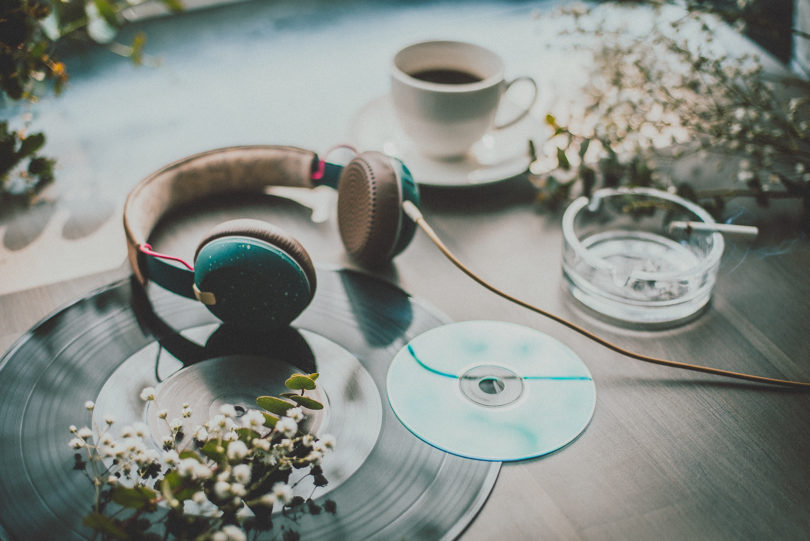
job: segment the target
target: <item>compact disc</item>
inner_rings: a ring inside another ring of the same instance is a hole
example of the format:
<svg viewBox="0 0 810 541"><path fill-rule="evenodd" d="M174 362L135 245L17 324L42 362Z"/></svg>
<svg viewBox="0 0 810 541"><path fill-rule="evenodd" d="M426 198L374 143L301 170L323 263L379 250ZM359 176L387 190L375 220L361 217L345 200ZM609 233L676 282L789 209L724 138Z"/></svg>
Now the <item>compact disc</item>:
<svg viewBox="0 0 810 541"><path fill-rule="evenodd" d="M573 351L557 340L536 330L511 323L494 321L468 321L445 325L426 331L411 341L396 354L387 374L387 394L392 409L404 426L424 441L447 452L469 458L494 461L511 461L527 459L550 453L570 443L587 427L595 407L595 386L589 370Z"/></svg>

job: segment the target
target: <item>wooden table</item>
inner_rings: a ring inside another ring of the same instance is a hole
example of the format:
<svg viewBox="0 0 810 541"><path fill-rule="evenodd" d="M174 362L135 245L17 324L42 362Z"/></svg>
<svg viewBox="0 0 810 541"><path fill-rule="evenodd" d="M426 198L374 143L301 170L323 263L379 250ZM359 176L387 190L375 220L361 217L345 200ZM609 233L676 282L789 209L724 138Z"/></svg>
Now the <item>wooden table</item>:
<svg viewBox="0 0 810 541"><path fill-rule="evenodd" d="M363 104L387 91L386 63L402 44L437 35L476 41L501 51L513 72L532 74L543 83L551 83L541 29L545 3L437 3L394 5L360 2L298 5L291 3L244 3L139 23L124 32L146 29L158 67L134 67L97 49L74 51L68 59L73 83L63 97L47 99L36 108L34 126L48 131L48 151L59 160L56 184L43 201L29 211L5 209L0 220L0 349L8 349L31 325L63 305L127 273L119 214L127 191L142 175L188 153L231 144L254 143L291 144L321 150L344 140L352 116ZM549 334L571 347L590 368L597 386L597 408L588 429L568 447L543 458L505 465L486 505L463 535L464 540L507 539L801 539L810 536L810 395L645 364L623 358L566 329L498 299L459 274L420 232L412 244L390 267L373 272L457 320L492 319L524 324ZM578 322L628 348L668 358L777 377L809 380L807 323L810 319L810 243L799 227L796 207L761 211L739 204L745 223L760 226L761 235L753 244L729 243L710 308L695 321L667 331L628 330L599 321L581 309L562 287L560 215L539 208L525 176L485 187L423 190L423 212L444 240L470 266L511 293ZM173 219L157 233L156 246L187 255L207 227L231 216L259 216L294 231L318 264L358 268L342 251L333 218L322 224L308 222L305 208L281 198L257 203L219 205Z"/></svg>

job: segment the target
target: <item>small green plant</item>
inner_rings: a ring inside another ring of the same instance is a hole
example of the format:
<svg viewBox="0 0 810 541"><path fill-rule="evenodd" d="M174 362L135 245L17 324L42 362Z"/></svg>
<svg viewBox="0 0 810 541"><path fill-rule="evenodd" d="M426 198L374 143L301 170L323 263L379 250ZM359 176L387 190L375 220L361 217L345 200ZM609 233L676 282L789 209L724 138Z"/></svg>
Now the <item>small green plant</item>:
<svg viewBox="0 0 810 541"><path fill-rule="evenodd" d="M69 78L66 65L55 57L55 44L61 40L90 41L107 46L114 52L128 57L137 63L142 62L145 37L142 33L137 34L130 45L114 43L117 31L123 23L122 11L143 0L4 0L0 5L0 104L4 109L17 104L33 104L44 94L51 91L58 94L66 88ZM0 200L6 197L29 199L54 180L54 160L40 154L46 138L43 132L28 133L30 115L24 112L0 121ZM181 0L160 0L169 10L178 11L182 9Z"/></svg>
<svg viewBox="0 0 810 541"><path fill-rule="evenodd" d="M324 408L322 404L304 393L316 389L316 374L294 374L285 382L290 391L278 397L262 396L256 399L258 409L249 409L239 417L235 406L223 405L219 414L191 430L186 425L193 412L185 403L179 417L170 419L168 410L156 410L155 415L165 426L160 449L149 443L157 438L146 425L123 427L115 438L112 434L115 420L106 416L103 426L69 427L73 437L68 444L75 452L75 469L85 473L95 488L92 510L82 521L104 539L244 540L250 532L269 531L277 522L284 538L298 538L291 525L299 513L336 513L336 505L330 499L319 505L313 498L314 492L328 483L321 466L324 455L334 448L335 439L327 434L318 438L299 429L306 413ZM158 408L155 388L147 387L140 395L150 408ZM311 478L312 488L306 496L296 495L296 488L306 490L301 482ZM88 401L84 406L92 413L96 405ZM306 470L305 475L293 476L295 470Z"/></svg>

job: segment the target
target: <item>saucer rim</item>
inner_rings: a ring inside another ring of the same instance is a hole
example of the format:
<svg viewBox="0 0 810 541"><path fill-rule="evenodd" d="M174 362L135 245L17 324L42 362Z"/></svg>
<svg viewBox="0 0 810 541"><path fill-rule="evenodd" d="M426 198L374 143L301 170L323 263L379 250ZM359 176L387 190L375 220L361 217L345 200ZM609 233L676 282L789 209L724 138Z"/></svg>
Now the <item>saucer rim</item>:
<svg viewBox="0 0 810 541"><path fill-rule="evenodd" d="M414 180L420 187L441 188L466 188L487 186L507 181L528 173L531 162L531 157L528 152L523 157L518 156L506 161L510 164L514 162L514 167L506 167L507 175L485 175L478 179L469 179L471 174L482 171L504 169L504 166L481 166L459 174L451 179L436 180L435 175L427 175L431 178L421 178L413 171L413 167L408 166L414 174ZM393 116L390 92L376 96L364 103L352 117L349 126L349 138L352 144L358 144L362 138L364 119L369 113L377 108L384 108L387 115ZM531 111L518 123L504 129L509 130L525 129L528 133L530 130L524 127L528 123L533 123L538 129L542 127L542 120L536 112ZM392 133L387 133L385 139L376 144L370 150L382 151L386 144L402 145L402 141ZM423 155L419 155L419 160L424 163L442 163L440 160ZM527 137L527 146L529 141L533 141L537 148L539 137ZM408 165L408 156L397 156ZM393 128L389 128L385 131L394 132ZM468 160L460 160L461 164ZM418 154L414 149L412 154ZM487 132L492 133L494 129Z"/></svg>

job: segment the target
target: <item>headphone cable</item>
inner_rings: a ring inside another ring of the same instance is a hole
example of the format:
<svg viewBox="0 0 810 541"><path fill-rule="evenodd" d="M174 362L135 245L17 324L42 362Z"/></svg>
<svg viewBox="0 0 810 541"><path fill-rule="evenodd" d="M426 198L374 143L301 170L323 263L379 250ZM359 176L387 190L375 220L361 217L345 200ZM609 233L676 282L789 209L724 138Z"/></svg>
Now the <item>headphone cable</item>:
<svg viewBox="0 0 810 541"><path fill-rule="evenodd" d="M772 378L725 370L699 365L669 360L634 352L617 345L562 317L535 306L503 291L486 281L470 269L453 254L427 222L419 209L411 201L404 201L402 205L405 213L422 229L441 252L459 269L479 284L497 295L511 302L563 325L613 351L623 355L637 360L661 365L761 383L810 390L810 382L797 381Z"/></svg>

